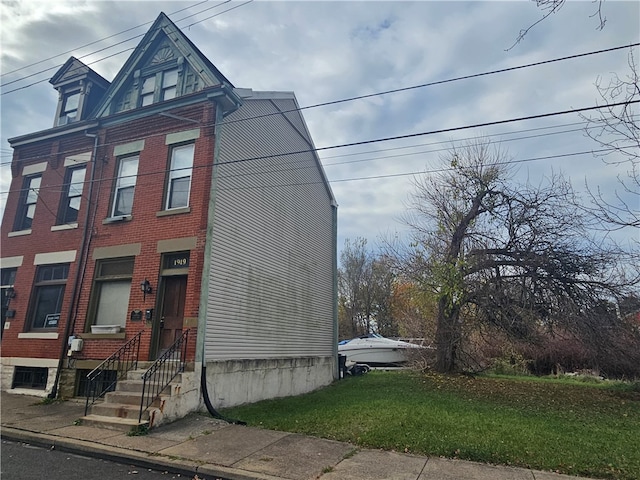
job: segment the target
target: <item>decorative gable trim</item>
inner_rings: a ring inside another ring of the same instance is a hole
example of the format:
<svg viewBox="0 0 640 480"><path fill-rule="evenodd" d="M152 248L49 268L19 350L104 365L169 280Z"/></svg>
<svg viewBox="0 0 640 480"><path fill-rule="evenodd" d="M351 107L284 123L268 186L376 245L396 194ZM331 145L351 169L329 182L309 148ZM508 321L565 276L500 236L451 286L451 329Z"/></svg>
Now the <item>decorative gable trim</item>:
<svg viewBox="0 0 640 480"><path fill-rule="evenodd" d="M232 97L225 103L232 104L235 109L240 100L232 93L233 86L164 13L161 13L116 76L100 103L93 112L92 117L101 118L117 113L134 110L142 105L150 105L151 97L150 92L156 91L152 103L158 103L165 100L166 83L175 90L169 98L189 94L212 87L223 87ZM164 78L164 72L171 73L170 81ZM177 69L178 77L176 81L175 69Z"/></svg>

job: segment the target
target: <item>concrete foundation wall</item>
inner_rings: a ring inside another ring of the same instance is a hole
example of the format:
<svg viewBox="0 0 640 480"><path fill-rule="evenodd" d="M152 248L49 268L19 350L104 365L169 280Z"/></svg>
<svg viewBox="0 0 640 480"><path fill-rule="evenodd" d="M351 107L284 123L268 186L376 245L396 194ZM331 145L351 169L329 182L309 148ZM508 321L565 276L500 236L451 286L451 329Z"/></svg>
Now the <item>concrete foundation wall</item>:
<svg viewBox="0 0 640 480"><path fill-rule="evenodd" d="M153 407L149 409L151 428L164 424L172 422L200 409L201 398L200 391L200 367L197 367L195 372L184 372L181 374L182 380L179 384L171 384L171 395L166 394L161 396L159 407Z"/></svg>
<svg viewBox="0 0 640 480"><path fill-rule="evenodd" d="M330 384L335 378L336 365L334 357L304 357L300 358L262 359L217 361L212 360L207 362L206 374L209 397L215 408L229 407L272 398L290 396L306 393Z"/></svg>
<svg viewBox="0 0 640 480"><path fill-rule="evenodd" d="M4 391L10 391L14 393L45 397L52 391L56 375L58 362L54 359L50 359L3 357L0 361L1 365L0 370L0 388ZM47 384L45 389L18 388L12 389L12 385L16 366L32 367L47 368Z"/></svg>

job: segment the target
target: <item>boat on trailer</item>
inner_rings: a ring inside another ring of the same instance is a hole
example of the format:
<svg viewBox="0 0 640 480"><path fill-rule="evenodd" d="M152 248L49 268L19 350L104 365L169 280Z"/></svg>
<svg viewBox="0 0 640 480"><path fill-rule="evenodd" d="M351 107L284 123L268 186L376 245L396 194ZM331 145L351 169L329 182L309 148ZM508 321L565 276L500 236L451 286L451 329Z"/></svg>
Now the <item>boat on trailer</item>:
<svg viewBox="0 0 640 480"><path fill-rule="evenodd" d="M413 350L424 348L419 345L403 341L390 339L374 333L366 334L352 339L339 342L338 347L338 354L346 356L346 363L353 362L359 364L365 364L371 367L398 366L405 364L409 359L409 352Z"/></svg>

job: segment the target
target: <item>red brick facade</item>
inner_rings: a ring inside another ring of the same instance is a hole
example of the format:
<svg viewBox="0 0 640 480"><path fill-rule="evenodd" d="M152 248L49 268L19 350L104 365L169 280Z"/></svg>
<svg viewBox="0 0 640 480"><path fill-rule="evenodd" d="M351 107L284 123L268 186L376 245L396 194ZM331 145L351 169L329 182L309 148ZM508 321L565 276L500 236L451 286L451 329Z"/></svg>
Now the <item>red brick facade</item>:
<svg viewBox="0 0 640 480"><path fill-rule="evenodd" d="M70 335L84 339L83 349L72 355L75 366L88 368L106 358L142 329L140 360L153 359L152 334L158 319L162 252L158 250L160 242L181 239L190 240L186 296L184 306L185 328L191 328L187 361L194 361L199 307L215 140L211 124L215 118L216 103L206 100L199 103L169 111L175 115L193 122L157 115L121 123L115 126L88 129L87 133L97 136L97 147L87 168L77 227L52 231L56 223L65 172L64 159L94 150L94 138L85 135L85 130L14 148L13 178L2 225L2 258L22 257L14 283L15 298L11 300L10 309L15 311L2 336L2 358L11 358L13 364L20 365L20 359L49 359L55 363L63 352L63 368L69 364L66 358L67 322L71 322ZM128 311L154 309L152 321L127 319L123 335L90 335L90 304L96 265L94 253L98 250L121 245L139 245L139 252L135 257ZM34 284L37 269L36 254L75 251L75 259L70 265L59 322L55 329L30 329L28 316L32 314ZM193 167L188 209L174 215L163 209L172 144L167 144L167 135L199 130L198 137L185 143L194 143ZM105 222L109 217L118 162L114 150L120 145L144 140L144 148L138 152L139 160L131 218L125 221ZM18 214L24 167L47 163L44 169L30 233L14 236L14 218ZM154 291L144 296L139 283L148 278ZM81 251L88 208L87 249ZM92 167L96 169L91 199L88 198ZM76 297L72 298L78 268L80 275Z"/></svg>

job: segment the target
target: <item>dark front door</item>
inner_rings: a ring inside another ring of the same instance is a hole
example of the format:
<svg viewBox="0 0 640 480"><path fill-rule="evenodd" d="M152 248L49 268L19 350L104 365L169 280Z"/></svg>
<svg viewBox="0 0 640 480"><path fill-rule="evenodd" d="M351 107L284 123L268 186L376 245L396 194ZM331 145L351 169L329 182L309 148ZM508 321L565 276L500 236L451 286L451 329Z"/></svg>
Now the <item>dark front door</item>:
<svg viewBox="0 0 640 480"><path fill-rule="evenodd" d="M187 280L187 276L170 276L163 279L162 306L159 324L158 347L157 352L158 356L171 346L182 333Z"/></svg>

